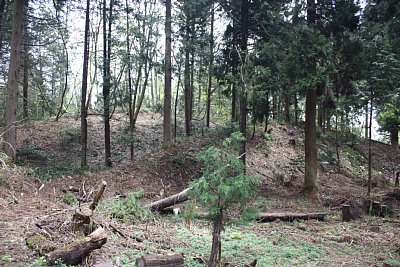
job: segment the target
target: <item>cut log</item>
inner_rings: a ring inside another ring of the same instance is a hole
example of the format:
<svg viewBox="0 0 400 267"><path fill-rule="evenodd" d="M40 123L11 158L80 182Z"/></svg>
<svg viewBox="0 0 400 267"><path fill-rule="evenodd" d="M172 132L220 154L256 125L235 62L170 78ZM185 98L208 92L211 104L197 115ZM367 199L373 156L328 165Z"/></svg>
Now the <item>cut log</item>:
<svg viewBox="0 0 400 267"><path fill-rule="evenodd" d="M160 211L166 208L186 201L187 199L188 201L188 194L189 190L188 188L179 193L171 196L154 202L147 205L145 207L153 211Z"/></svg>
<svg viewBox="0 0 400 267"><path fill-rule="evenodd" d="M101 185L93 200L94 201L90 204L89 209L91 209L93 212L97 206L102 196L107 185L107 182L103 180Z"/></svg>
<svg viewBox="0 0 400 267"><path fill-rule="evenodd" d="M259 213L257 221L262 222L268 222L276 220L288 221L299 220L306 220L311 219L320 220L324 220L328 213L319 212L317 213L303 213L283 212L276 212L272 213Z"/></svg>
<svg viewBox="0 0 400 267"><path fill-rule="evenodd" d="M136 260L136 265L139 267L183 267L184 265L184 260L182 255L180 254L170 254L168 255L149 255L141 257Z"/></svg>
<svg viewBox="0 0 400 267"><path fill-rule="evenodd" d="M55 251L51 252L46 255L47 262L51 264L56 264L56 261L61 260L65 264L69 265L73 265L80 264L86 256L88 256L93 250L101 248L105 244L107 240L107 236L105 230L100 227L88 236L82 239Z"/></svg>

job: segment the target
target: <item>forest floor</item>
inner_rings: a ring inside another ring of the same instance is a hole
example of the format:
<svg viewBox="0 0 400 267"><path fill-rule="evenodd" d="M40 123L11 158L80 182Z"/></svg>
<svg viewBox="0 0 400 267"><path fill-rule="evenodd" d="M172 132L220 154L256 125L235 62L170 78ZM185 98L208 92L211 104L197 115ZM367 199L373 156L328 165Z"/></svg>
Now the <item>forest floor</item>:
<svg viewBox="0 0 400 267"><path fill-rule="evenodd" d="M79 121L72 119L62 119L58 122L51 121L29 122L18 130L17 163L12 166L4 166L0 171L0 266L42 266L42 259L27 247L25 239L32 233L38 230L38 225L51 224L48 233L55 243L66 244L76 239L76 234L69 231L69 224L79 204L75 201L85 193L92 198L102 180L106 180L108 184L100 205L94 214L94 220L106 229L108 236L107 243L100 249L93 252L81 266L92 266L96 263L112 263L116 266L135 266L135 259L145 254L172 252L185 254L185 266L204 266L198 259L208 259L211 243L211 223L200 216L189 220L184 212L174 215L143 214L144 220L132 219L125 208L133 193L143 189L143 204L180 192L187 187L188 182L201 176L202 164L195 159L198 152L211 145L220 145L232 130L229 126L215 125L210 129L197 129L192 137L178 139L175 147L168 151L161 150L162 133L162 121L159 114L143 113L139 118L135 132L135 161L129 161L128 123L121 114L115 115L112 121L113 168L104 167L103 127L101 117L89 117L88 171L80 169L80 134ZM385 218L364 215L350 222L342 222L340 208L343 203L361 203L367 193L367 141L348 134L340 134L339 145L340 165L336 157L333 133L320 134L318 141L319 154L318 189L316 194L304 196L301 192L304 169L304 134L301 130L290 125L271 123L270 135L257 128L254 139L248 138L247 173L259 175L261 179L257 196L249 204L262 212L314 212L321 211L330 213L324 221L313 220L288 222L280 221L265 223L250 222L246 224L234 223L227 226L222 236L222 260L226 266L245 266L256 259L259 266L400 266L400 198L388 197L393 190L393 168L400 165L399 158L391 154L389 146L379 142L373 142L373 180L372 199L377 200L387 199L393 207L393 215Z"/></svg>

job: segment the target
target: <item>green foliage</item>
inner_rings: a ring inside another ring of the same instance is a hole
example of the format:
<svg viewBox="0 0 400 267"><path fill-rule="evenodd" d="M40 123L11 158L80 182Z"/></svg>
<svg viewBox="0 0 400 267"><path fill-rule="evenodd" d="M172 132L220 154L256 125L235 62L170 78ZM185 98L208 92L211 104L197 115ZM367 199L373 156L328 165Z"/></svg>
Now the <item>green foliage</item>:
<svg viewBox="0 0 400 267"><path fill-rule="evenodd" d="M74 205L77 201L77 200L74 195L67 193L65 194L64 194L63 198L63 202L69 205Z"/></svg>
<svg viewBox="0 0 400 267"><path fill-rule="evenodd" d="M241 139L243 141L243 136L237 132L233 132L230 137L224 140L223 144L223 148L218 148L213 146L198 154L198 159L204 161L206 166L203 171L203 175L198 180L194 181L190 184L190 194L208 209L212 217L218 214L222 211L225 211L234 206L238 205L245 209L248 198L255 195L259 179L257 176L247 175L244 172L244 167L243 162L233 153L239 148Z"/></svg>
<svg viewBox="0 0 400 267"><path fill-rule="evenodd" d="M319 243L314 243L294 241L289 235L283 234L273 238L259 235L260 234L252 231L231 228L227 228L222 235L222 249L224 252L223 262L235 262L237 266L243 266L250 263L253 259L257 259L258 263L257 266L305 266L318 265L317 263L323 256L323 248ZM178 233L177 238L184 241L188 246L176 248L176 252L181 252L187 255L194 255L202 257L206 257L205 252L210 249L211 236L203 231L197 230L188 231L183 229ZM185 266L197 267L204 266L192 260L192 257L185 257Z"/></svg>
<svg viewBox="0 0 400 267"><path fill-rule="evenodd" d="M28 267L32 267L45 266L47 265L47 262L44 256L42 256L36 259L30 264L29 263Z"/></svg>
<svg viewBox="0 0 400 267"><path fill-rule="evenodd" d="M397 97L393 98L393 100L384 104L378 115L378 122L380 126L380 130L382 131L393 132L399 132L400 130L400 95L397 95Z"/></svg>
<svg viewBox="0 0 400 267"><path fill-rule="evenodd" d="M144 221L150 218L150 214L149 210L141 206L138 200L144 196L144 190L139 190L139 191L131 193L128 195L127 199L122 199L112 200L108 201L101 205L100 209L105 211L105 213L109 214L111 217L119 219L127 223L135 223Z"/></svg>

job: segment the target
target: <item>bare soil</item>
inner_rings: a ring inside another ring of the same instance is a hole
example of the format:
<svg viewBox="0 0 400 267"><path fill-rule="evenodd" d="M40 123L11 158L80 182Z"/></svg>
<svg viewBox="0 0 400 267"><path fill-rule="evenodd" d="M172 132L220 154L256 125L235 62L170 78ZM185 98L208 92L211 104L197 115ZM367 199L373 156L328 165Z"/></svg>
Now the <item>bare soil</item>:
<svg viewBox="0 0 400 267"><path fill-rule="evenodd" d="M103 168L104 154L102 120L98 117L89 117L89 170L79 169L79 121L70 118L53 121L29 122L18 130L18 160L16 166L8 166L0 172L0 266L28 266L39 256L25 245L26 237L37 230L37 224L47 222L53 225L52 238L62 243L72 242L76 236L66 229L77 206L67 204L63 199L70 187L78 189L76 197L83 193L95 192L101 181L106 180L108 184L103 201L126 195L141 188L146 193L142 202L147 203L177 193L186 188L188 182L201 176L202 164L195 159L196 154L207 146L220 144L229 131L220 127L198 133L191 137L178 139L175 146L169 151L161 150L162 132L162 122L159 114L143 113L139 118L135 133L135 161L129 160L129 147L125 139L128 123L122 114L115 115L112 121L113 168ZM259 128L254 139L248 138L247 168L249 173L259 175L261 179L258 195L251 204L261 211L329 211L332 215L324 222L307 221L301 224L281 222L237 226L242 230L249 229L259 236L267 236L273 240L278 237L276 233L287 234L295 241L321 243L331 254L316 263L305 264L309 266L380 266L389 259L400 262L399 211L399 200L393 200L394 215L388 218L373 218L366 216L349 223L341 222L339 212L341 204L352 201L359 202L365 198L367 181L366 155L368 146L366 141L342 136L340 147L340 168L334 163L336 155L329 134L319 140L319 157L318 190L316 194L305 195L300 191L304 174L303 135L301 130L292 126L274 123L270 134L266 136ZM110 237L103 248L91 254L81 266L91 266L95 263L113 261L114 265L127 266L121 261L122 251L135 250L143 254L170 251L190 245L176 237L177 231L188 227L188 221L157 216L145 223L127 224L99 212L95 216L96 220L105 227ZM399 157L391 154L389 146L375 141L373 147L374 164L373 189L372 198L383 199L393 186L393 168L400 165ZM191 221L193 234L200 229L209 229L210 225L206 220ZM343 245L362 249L354 255L343 250ZM111 224L127 235L124 237L113 230ZM140 242L128 236L137 236L145 242ZM230 262L231 266L243 266L242 264ZM196 255L184 255L191 258ZM207 255L203 250L200 254Z"/></svg>

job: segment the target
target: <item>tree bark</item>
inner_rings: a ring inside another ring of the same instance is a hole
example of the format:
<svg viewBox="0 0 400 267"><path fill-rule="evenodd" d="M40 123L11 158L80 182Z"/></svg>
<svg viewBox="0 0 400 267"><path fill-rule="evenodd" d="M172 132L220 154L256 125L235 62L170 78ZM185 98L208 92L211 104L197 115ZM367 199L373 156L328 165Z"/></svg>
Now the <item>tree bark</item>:
<svg viewBox="0 0 400 267"><path fill-rule="evenodd" d="M15 0L14 2L13 21L11 41L11 48L7 87L7 101L5 115L5 129L3 147L5 153L9 158L15 159L16 153L17 115L17 100L18 90L19 74L21 54L23 29L24 11L24 0Z"/></svg>
<svg viewBox="0 0 400 267"><path fill-rule="evenodd" d="M184 45L185 49L184 64L184 95L185 103L184 101L185 121L185 131L187 136L191 136L191 104L192 102L190 80L191 82L190 53L191 46L190 43L190 20L189 15L190 17L188 5L186 3L184 10L186 18L185 23L185 41Z"/></svg>
<svg viewBox="0 0 400 267"><path fill-rule="evenodd" d="M4 31L5 17L7 16L4 16L4 12L6 8L6 0L1 0L0 3L0 56L2 59L2 49L3 45Z"/></svg>
<svg viewBox="0 0 400 267"><path fill-rule="evenodd" d="M28 120L29 116L29 110L28 103L29 105L28 99L29 79L28 80L29 74L29 55L28 40L25 40L24 45L24 53L23 74L23 116L24 120ZM26 23L24 29L25 33L25 37L28 37L28 33L27 26Z"/></svg>
<svg viewBox="0 0 400 267"><path fill-rule="evenodd" d="M303 189L306 192L310 192L315 191L316 187L317 173L317 158L316 135L316 112L317 92L316 88L309 88L306 95L305 118L305 175ZM314 27L316 16L316 6L314 0L307 0L307 22L309 26ZM314 73L316 66L314 59L309 62L309 70L307 71Z"/></svg>
<svg viewBox="0 0 400 267"><path fill-rule="evenodd" d="M209 62L208 79L207 94L206 115L206 127L209 128L210 126L211 103L211 99L212 79L212 75L214 56L214 12L214 6L212 3L211 8L211 13L210 34L210 58Z"/></svg>
<svg viewBox="0 0 400 267"><path fill-rule="evenodd" d="M130 35L129 14L129 7L128 0L126 0L126 32L126 41L128 61L127 66L127 72L129 99L129 106L128 104L129 112L129 123L130 121L129 128L131 136L130 145L130 160L134 161L134 139L133 141L134 133L134 122L133 124L134 118L133 120L134 114L134 110L132 106L132 97L133 93L132 86L131 67L130 46Z"/></svg>
<svg viewBox="0 0 400 267"><path fill-rule="evenodd" d="M166 208L183 202L187 200L188 200L188 196L189 188L187 188L179 193L171 196L154 202L147 205L146 204L146 208L147 208L154 211L160 211Z"/></svg>
<svg viewBox="0 0 400 267"><path fill-rule="evenodd" d="M110 134L111 136L110 127L110 102L111 74L110 70L111 50L111 35L112 17L113 1L115 0L110 0L109 12L108 25L108 31L107 28L107 13L106 0L104 0L103 3L103 66L103 93L104 109L103 113L104 123L104 131L105 153L105 166L112 166L111 155L111 149Z"/></svg>
<svg viewBox="0 0 400 267"><path fill-rule="evenodd" d="M213 235L211 252L209 260L208 267L213 267L220 266L221 256L221 233L223 226L223 214L222 210L221 210L214 220L213 231Z"/></svg>
<svg viewBox="0 0 400 267"><path fill-rule="evenodd" d="M83 63L82 82L81 105L81 137L82 135L81 144L81 167L87 167L87 111L86 107L87 89L88 70L89 50L89 26L90 4L90 0L87 0L86 7L85 29L84 40L84 54Z"/></svg>
<svg viewBox="0 0 400 267"><path fill-rule="evenodd" d="M242 134L244 138L242 141L240 150L239 155L241 155L241 159L246 167L246 131L247 121L246 123L247 115L247 103L246 80L246 65L245 67L246 60L247 46L248 32L248 20L249 4L248 0L242 0L241 5L241 46L240 44L241 52L241 74L240 72L241 78L240 108L239 129Z"/></svg>
<svg viewBox="0 0 400 267"><path fill-rule="evenodd" d="M182 255L180 254L172 254L168 255L149 255L143 256L137 259L136 262L136 266L141 267L183 267L184 265L184 260Z"/></svg>
<svg viewBox="0 0 400 267"><path fill-rule="evenodd" d="M367 196L370 196L372 185L372 125L373 105L373 90L371 85L370 90L370 101L369 120L369 124L368 129L369 127L369 136L368 155L368 183Z"/></svg>
<svg viewBox="0 0 400 267"><path fill-rule="evenodd" d="M172 144L171 118L171 30L172 32L171 25L171 0L166 0L166 9L165 32L166 39L165 48L165 79L164 102L164 107L163 114L164 112L163 127L163 148L167 150L171 148Z"/></svg>
<svg viewBox="0 0 400 267"><path fill-rule="evenodd" d="M290 123L290 96L288 91L290 90L286 89L286 92L284 98L284 118L286 123Z"/></svg>
<svg viewBox="0 0 400 267"><path fill-rule="evenodd" d="M398 131L396 130L392 131L390 133L391 146L394 153L397 154L399 147L399 138Z"/></svg>
<svg viewBox="0 0 400 267"><path fill-rule="evenodd" d="M93 250L101 248L105 244L107 240L107 236L105 231L103 228L99 228L88 236L72 244L51 252L46 255L47 262L51 264L56 264L57 260L62 260L63 264L72 265L80 264L86 256L88 256Z"/></svg>
<svg viewBox="0 0 400 267"><path fill-rule="evenodd" d="M268 222L276 220L288 221L301 220L315 219L316 220L324 220L324 218L329 214L321 212L307 213L282 212L275 212L271 213L259 213L258 215L258 219L256 219L260 222Z"/></svg>

